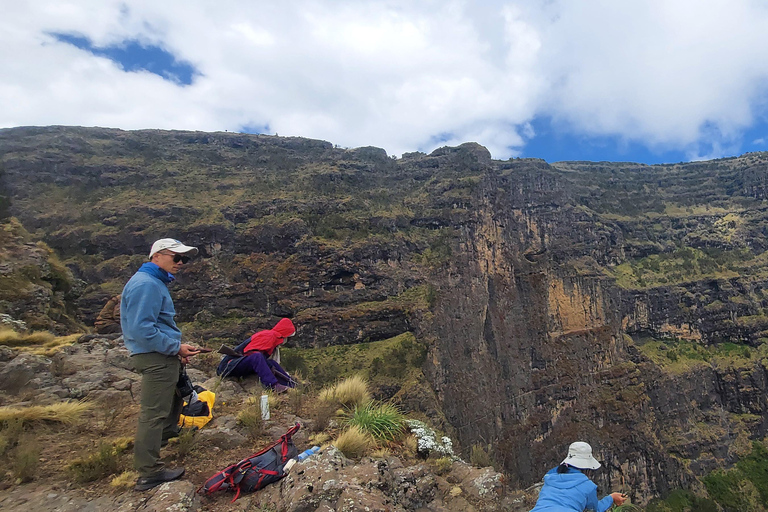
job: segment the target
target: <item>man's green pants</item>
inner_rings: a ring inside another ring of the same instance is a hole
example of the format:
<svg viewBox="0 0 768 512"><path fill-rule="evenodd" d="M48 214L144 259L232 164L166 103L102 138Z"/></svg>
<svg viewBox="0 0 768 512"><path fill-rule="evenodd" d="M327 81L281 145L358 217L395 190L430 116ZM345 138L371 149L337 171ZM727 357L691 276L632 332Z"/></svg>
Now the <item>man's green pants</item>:
<svg viewBox="0 0 768 512"><path fill-rule="evenodd" d="M178 434L178 422L183 402L176 389L182 364L177 355L169 356L155 352L132 355L131 359L137 372L142 376L140 403L141 407L134 444L134 466L141 477L155 476L164 469L164 465L160 459L161 442Z"/></svg>

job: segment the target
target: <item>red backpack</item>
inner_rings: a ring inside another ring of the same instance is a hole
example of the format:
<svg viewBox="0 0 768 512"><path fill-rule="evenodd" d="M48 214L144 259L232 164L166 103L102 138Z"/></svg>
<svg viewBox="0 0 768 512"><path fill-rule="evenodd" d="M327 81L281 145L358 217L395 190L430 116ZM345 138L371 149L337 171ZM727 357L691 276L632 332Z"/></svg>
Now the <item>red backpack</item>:
<svg viewBox="0 0 768 512"><path fill-rule="evenodd" d="M231 465L209 478L196 492L209 496L218 491L223 490L235 491L236 495L231 502L237 500L241 492L249 492L256 491L271 483L275 482L283 478L286 474L283 469L287 461L298 456L298 451L292 440L292 436L300 429L301 425L297 423L275 442L235 464Z"/></svg>

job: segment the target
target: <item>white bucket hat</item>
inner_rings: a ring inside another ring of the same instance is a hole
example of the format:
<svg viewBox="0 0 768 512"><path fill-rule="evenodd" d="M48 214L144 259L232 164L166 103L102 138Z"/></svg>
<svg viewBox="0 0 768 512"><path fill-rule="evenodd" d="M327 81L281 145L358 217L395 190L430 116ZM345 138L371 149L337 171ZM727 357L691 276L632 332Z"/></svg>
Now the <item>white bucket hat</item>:
<svg viewBox="0 0 768 512"><path fill-rule="evenodd" d="M561 464L566 464L579 469L597 469L601 467L601 464L593 457L591 446L585 442L574 442L569 446L568 455L562 462Z"/></svg>
<svg viewBox="0 0 768 512"><path fill-rule="evenodd" d="M165 238L155 241L152 246L149 256L150 260L154 254L162 250L168 250L178 254L182 254L190 252L194 255L198 253L198 249L195 247L187 246L177 240L170 238Z"/></svg>

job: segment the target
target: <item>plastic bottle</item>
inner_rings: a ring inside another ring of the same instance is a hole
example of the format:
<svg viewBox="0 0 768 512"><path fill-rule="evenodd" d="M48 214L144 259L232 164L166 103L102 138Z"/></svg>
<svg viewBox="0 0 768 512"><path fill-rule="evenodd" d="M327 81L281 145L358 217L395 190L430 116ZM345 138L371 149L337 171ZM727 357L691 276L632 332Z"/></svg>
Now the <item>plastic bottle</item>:
<svg viewBox="0 0 768 512"><path fill-rule="evenodd" d="M265 421L270 419L270 412L269 408L268 395L264 394L261 397L261 403L260 401L262 421L263 420Z"/></svg>
<svg viewBox="0 0 768 512"><path fill-rule="evenodd" d="M309 449L308 449L301 453L296 457L291 459L284 465L283 469L284 473L288 473L295 464L304 460L310 456L319 452L320 448L319 446L315 446Z"/></svg>
<svg viewBox="0 0 768 512"><path fill-rule="evenodd" d="M296 457L297 461L300 462L304 460L310 456L319 452L320 448L319 446L315 446L309 449L308 449L301 453Z"/></svg>

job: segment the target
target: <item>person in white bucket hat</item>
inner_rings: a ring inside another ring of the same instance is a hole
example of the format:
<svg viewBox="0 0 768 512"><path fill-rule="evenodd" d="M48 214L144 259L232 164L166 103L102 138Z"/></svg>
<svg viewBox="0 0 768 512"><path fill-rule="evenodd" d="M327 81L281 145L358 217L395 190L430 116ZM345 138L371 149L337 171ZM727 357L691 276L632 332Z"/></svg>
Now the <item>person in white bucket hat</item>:
<svg viewBox="0 0 768 512"><path fill-rule="evenodd" d="M549 471L544 477L544 484L540 492L536 505L530 512L540 512L569 511L582 512L586 510L593 510L597 512L604 512L614 505L621 506L628 497L624 494L615 492L598 500L597 495L597 487L585 473L598 469L602 465L593 457L591 446L585 442L574 442L569 447L568 454L559 466Z"/></svg>

